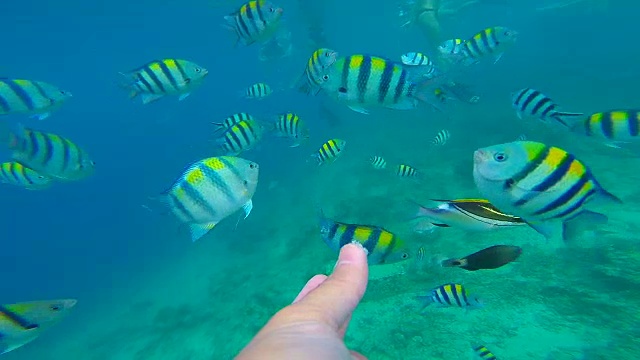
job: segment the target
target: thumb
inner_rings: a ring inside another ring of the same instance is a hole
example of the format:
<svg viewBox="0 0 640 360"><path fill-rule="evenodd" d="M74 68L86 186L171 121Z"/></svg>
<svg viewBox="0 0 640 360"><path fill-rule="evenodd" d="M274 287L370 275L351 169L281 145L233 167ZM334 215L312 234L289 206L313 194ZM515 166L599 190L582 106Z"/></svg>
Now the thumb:
<svg viewBox="0 0 640 360"><path fill-rule="evenodd" d="M333 272L324 282L293 306L305 307L309 312L319 316L319 320L337 330L348 318L363 297L368 281L367 251L359 244L353 243L342 246L339 257Z"/></svg>

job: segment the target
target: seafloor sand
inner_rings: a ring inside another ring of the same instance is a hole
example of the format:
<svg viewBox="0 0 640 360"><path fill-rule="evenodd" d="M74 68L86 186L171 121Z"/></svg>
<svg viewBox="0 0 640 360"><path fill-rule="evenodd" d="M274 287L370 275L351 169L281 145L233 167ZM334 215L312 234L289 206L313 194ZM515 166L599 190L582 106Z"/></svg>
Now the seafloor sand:
<svg viewBox="0 0 640 360"><path fill-rule="evenodd" d="M448 124L444 120L416 130L407 120L392 133L376 131L382 122L362 122L361 133L335 128L335 134L350 141L345 156L334 164L316 170L313 165L292 170L290 174L274 174L264 165L253 214L234 231L232 219L173 259L122 286L131 289L110 295L94 314L79 313L31 345L7 355L5 359L72 360L190 360L231 358L275 311L290 302L310 276L330 269L335 257L318 235L316 211L320 204L327 215L343 221L379 224L399 233L414 249L423 244L428 252L424 263L409 262L372 268L368 291L353 318L347 337L347 344L374 359L470 359L470 344L483 343L500 359L636 359L640 352L638 298L640 282L640 260L634 238L638 232L637 217L640 212L635 158L612 156L614 150L603 148L593 152L587 145L577 146L558 135L547 135L540 140L565 145L590 164L604 186L627 201L624 206L610 211L611 224L576 244L548 243L528 227L474 235L453 229L440 229L432 235L416 235L404 219L412 212L405 199L477 197L471 176L471 152L478 147L514 139L524 127L505 134L485 129L484 136L462 136L450 126L453 138L445 148L429 149L427 138ZM461 256L495 244L520 244L525 251L517 262L493 271L468 272L435 266L431 261L447 256ZM484 300L485 308L470 311L429 307L422 311L414 296L445 282L460 282ZM399 179L390 172L375 172L365 161L374 152L385 156L392 165L402 160L424 171L421 179ZM322 141L322 136L313 136L312 146L287 151L309 151ZM189 241L185 233L169 241ZM497 117L513 118L513 114L493 114ZM536 140L535 131L528 136Z"/></svg>

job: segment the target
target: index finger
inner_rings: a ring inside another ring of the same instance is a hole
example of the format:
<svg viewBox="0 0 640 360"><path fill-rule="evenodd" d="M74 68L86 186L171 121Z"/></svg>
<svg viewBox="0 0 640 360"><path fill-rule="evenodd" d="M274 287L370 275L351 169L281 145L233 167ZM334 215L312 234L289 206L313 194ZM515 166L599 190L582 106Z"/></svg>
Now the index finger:
<svg viewBox="0 0 640 360"><path fill-rule="evenodd" d="M360 244L347 244L341 248L339 257L333 272L324 282L293 306L328 325L337 330L348 318L362 298L366 289L368 278L367 252Z"/></svg>

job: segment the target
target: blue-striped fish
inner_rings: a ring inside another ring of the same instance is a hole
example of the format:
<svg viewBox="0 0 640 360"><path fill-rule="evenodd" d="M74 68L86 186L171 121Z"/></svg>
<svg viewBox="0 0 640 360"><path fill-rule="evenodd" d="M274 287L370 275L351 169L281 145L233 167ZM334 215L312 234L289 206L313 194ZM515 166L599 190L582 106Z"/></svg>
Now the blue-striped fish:
<svg viewBox="0 0 640 360"><path fill-rule="evenodd" d="M73 95L69 92L52 85L44 82L28 80L4 78L0 78L0 115L25 113L30 114L40 120L47 118L51 112L56 110L68 99Z"/></svg>
<svg viewBox="0 0 640 360"><path fill-rule="evenodd" d="M416 74L429 78L435 77L437 70L432 60L428 57L422 53L416 52L410 52L401 56L401 60L403 64L411 68Z"/></svg>
<svg viewBox="0 0 640 360"><path fill-rule="evenodd" d="M62 180L79 180L89 176L94 173L95 163L83 149L71 141L55 134L42 132L26 128L19 125L15 131L9 134L9 148L12 152L12 159L26 166L43 175Z"/></svg>
<svg viewBox="0 0 640 360"><path fill-rule="evenodd" d="M386 160L383 157L379 156L372 156L369 160L372 165L375 169L380 169L378 170L385 169L387 165L387 164Z"/></svg>
<svg viewBox="0 0 640 360"><path fill-rule="evenodd" d="M438 47L439 52L446 58L458 58L462 55L462 51L464 42L464 40L460 39L449 39L440 44Z"/></svg>
<svg viewBox="0 0 640 360"><path fill-rule="evenodd" d="M123 87L130 90L130 98L133 99L140 95L143 104L147 104L157 100L167 95L179 95L180 101L186 98L197 85L201 84L206 75L208 75L208 70L190 61L178 59L172 59L154 60L138 68L126 73L121 73L127 80Z"/></svg>
<svg viewBox="0 0 640 360"><path fill-rule="evenodd" d="M244 210L246 218L251 212L253 205L251 200L255 192L258 182L259 168L258 164L241 158L222 156L203 159L191 165L162 197L179 220L189 225L191 232L192 241L196 241L203 236L222 220L240 209Z"/></svg>
<svg viewBox="0 0 640 360"><path fill-rule="evenodd" d="M450 132L446 129L442 129L444 130L439 131L436 135L432 141L432 144L436 146L440 146L445 145L448 141L450 137Z"/></svg>
<svg viewBox="0 0 640 360"><path fill-rule="evenodd" d="M619 199L605 190L595 178L589 168L571 154L562 149L531 141L519 141L478 149L474 154L474 180L481 194L502 211L522 218L532 227L548 239L560 234L565 241L579 235L582 226L606 223L607 219L605 215L586 210L593 205L592 200L604 200L603 203L622 203Z"/></svg>
<svg viewBox="0 0 640 360"><path fill-rule="evenodd" d="M425 296L419 296L418 299L422 301L425 307L434 303L444 307L478 308L483 306L478 298L469 294L465 288L462 285L453 283L448 284L445 284L431 290L429 294Z"/></svg>
<svg viewBox="0 0 640 360"><path fill-rule="evenodd" d="M298 79L296 83L297 90L308 95L310 94L317 95L320 90L323 83L328 79L327 70L337 59L338 53L332 49L320 48L313 53L307 62L307 65L302 75Z"/></svg>
<svg viewBox="0 0 640 360"><path fill-rule="evenodd" d="M224 130L229 128L238 123L244 121L255 121L255 118L251 115L247 113L242 112L240 113L232 114L226 118L220 123L212 123L217 127L216 131Z"/></svg>
<svg viewBox="0 0 640 360"><path fill-rule="evenodd" d="M53 179L50 177L39 173L17 162L7 162L0 164L0 182L17 186L30 190L38 190L45 189L51 186Z"/></svg>
<svg viewBox="0 0 640 360"><path fill-rule="evenodd" d="M279 136L291 138L294 142L290 147L297 147L309 138L309 132L307 127L297 114L293 113L284 113L279 115L274 125L274 129Z"/></svg>
<svg viewBox="0 0 640 360"><path fill-rule="evenodd" d="M418 171L414 168L408 165L402 164L401 164L397 166L397 168L396 175L402 177L413 177L418 176Z"/></svg>
<svg viewBox="0 0 640 360"><path fill-rule="evenodd" d="M512 97L512 105L517 113L518 117L522 119L522 115L534 117L544 122L556 121L565 126L570 128L570 124L566 120L584 115L583 113L561 112L557 110L558 106L547 96L536 90L529 88L524 88L514 93Z"/></svg>
<svg viewBox="0 0 640 360"><path fill-rule="evenodd" d="M490 55L494 57L494 63L498 61L502 56L507 47L515 43L518 33L515 31L505 27L497 26L485 29L479 32L463 43L462 53L469 63L473 63L478 61L482 58Z"/></svg>
<svg viewBox="0 0 640 360"><path fill-rule="evenodd" d="M343 152L346 145L346 141L341 139L331 139L326 142L318 149L317 153L313 155L317 160L319 165L335 161Z"/></svg>
<svg viewBox="0 0 640 360"><path fill-rule="evenodd" d="M278 29L283 10L267 0L258 0L256 1L250 1L244 4L235 12L224 17L226 27L232 30L237 36L236 44L241 43L246 46L259 42L264 42L270 39Z"/></svg>
<svg viewBox="0 0 640 360"><path fill-rule="evenodd" d="M75 307L77 301L73 299L60 299L62 300L39 301L27 302L4 305L0 305L0 354L6 353L25 345L40 336L43 331L45 331L68 315L71 310Z"/></svg>
<svg viewBox="0 0 640 360"><path fill-rule="evenodd" d="M409 259L410 255L405 246L402 240L392 233L379 226L350 224L335 221L327 218L321 214L320 225L320 230L324 241L332 250L337 251L343 246L355 241L361 244L368 252L368 260L369 264L385 264L392 263Z"/></svg>
<svg viewBox="0 0 640 360"><path fill-rule="evenodd" d="M434 204L428 207L418 204L418 210L414 218L426 218L434 225L440 227L452 227L470 231L486 231L500 228L527 225L520 217L503 213L485 199L458 199L456 200L430 200Z"/></svg>
<svg viewBox="0 0 640 360"><path fill-rule="evenodd" d="M272 88L268 84L262 83L255 83L247 88L243 93L243 96L250 99L261 99L266 97L272 94L273 92Z"/></svg>
<svg viewBox="0 0 640 360"><path fill-rule="evenodd" d="M218 140L219 143L225 155L237 155L253 148L259 143L263 136L264 132L263 126L254 120L246 120L235 124L228 128Z"/></svg>
<svg viewBox="0 0 640 360"><path fill-rule="evenodd" d="M496 356L485 346L483 345L473 345L472 348L475 354L479 357L484 360L497 360Z"/></svg>
<svg viewBox="0 0 640 360"><path fill-rule="evenodd" d="M412 76L403 64L379 57L366 55L352 55L337 60L334 64L330 66L326 74L328 78L322 85L322 90L332 97L343 103L353 110L368 115L367 107L383 107L402 110L414 109L420 100L433 106L435 99L433 95L433 89L429 89L431 80L418 76ZM411 77L416 77L421 80L416 81Z"/></svg>
<svg viewBox="0 0 640 360"><path fill-rule="evenodd" d="M578 122L572 126L572 131L577 133L598 139L610 146L619 147L618 144L640 141L639 131L640 127L640 110L624 109L626 110L615 110L595 113L588 116L585 120Z"/></svg>

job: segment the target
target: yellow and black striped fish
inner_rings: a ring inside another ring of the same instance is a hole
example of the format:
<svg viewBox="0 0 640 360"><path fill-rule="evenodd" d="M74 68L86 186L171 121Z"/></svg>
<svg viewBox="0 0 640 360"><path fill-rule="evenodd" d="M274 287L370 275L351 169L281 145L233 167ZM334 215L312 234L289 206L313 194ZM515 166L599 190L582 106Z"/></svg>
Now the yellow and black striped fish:
<svg viewBox="0 0 640 360"><path fill-rule="evenodd" d="M460 39L451 39L445 41L439 45L438 49L441 54L446 57L453 57L457 56L461 54L463 48L464 40Z"/></svg>
<svg viewBox="0 0 640 360"><path fill-rule="evenodd" d="M477 62L479 59L489 55L493 55L496 63L500 59L503 53L505 46L513 44L516 40L518 33L505 27L497 26L485 29L476 34L462 44L462 54L471 62Z"/></svg>
<svg viewBox="0 0 640 360"><path fill-rule="evenodd" d="M486 360L497 360L496 356L485 346L483 345L474 345L476 346L472 346L472 348L476 355L478 355L481 359Z"/></svg>
<svg viewBox="0 0 640 360"><path fill-rule="evenodd" d="M59 299L61 300L39 301L26 302L13 304L0 305L0 354L4 354L23 346L37 338L42 333L61 320L74 308L77 302L75 299Z"/></svg>
<svg viewBox="0 0 640 360"><path fill-rule="evenodd" d="M419 296L418 298L423 301L425 307L433 303L448 307L448 306L466 308L475 308L482 307L482 304L477 297L469 295L466 289L461 284L450 283L449 284L445 284L431 290L429 294L425 296Z"/></svg>
<svg viewBox="0 0 640 360"><path fill-rule="evenodd" d="M576 236L581 225L593 225L605 223L608 218L604 215L586 209L596 197L612 204L622 203L619 199L605 190L595 178L589 168L571 154L562 149L531 141L517 141L476 150L474 157L474 180L480 192L496 207L509 214L520 217L536 230L549 239L560 234L565 240Z"/></svg>
<svg viewBox="0 0 640 360"><path fill-rule="evenodd" d="M127 73L120 73L129 80L122 86L130 90L130 98L141 97L143 104L147 104L170 94L176 94L180 95L179 100L182 100L188 96L195 86L199 85L208 73L208 70L190 61L178 59L163 59L152 61L142 66Z"/></svg>
<svg viewBox="0 0 640 360"><path fill-rule="evenodd" d="M246 121L241 121L233 125L227 129L219 140L220 145L226 155L236 155L255 147L258 142L262 139L264 131L263 127L256 120L244 120Z"/></svg>
<svg viewBox="0 0 640 360"><path fill-rule="evenodd" d="M386 168L387 164L386 160L382 157L380 156L372 156L369 160L372 165L375 169L381 170Z"/></svg>
<svg viewBox="0 0 640 360"><path fill-rule="evenodd" d="M241 158L222 156L203 159L191 165L175 182L170 189L163 194L162 198L179 220L189 225L191 232L192 241L196 241L204 235L223 219L241 209L245 211L245 219L252 210L252 198L258 184L259 166L255 163Z"/></svg>
<svg viewBox="0 0 640 360"><path fill-rule="evenodd" d="M14 160L26 166L43 175L63 180L79 180L89 176L94 173L95 163L84 150L74 143L67 139L52 133L47 133L25 128L20 125L15 132L10 133L9 145Z"/></svg>
<svg viewBox="0 0 640 360"><path fill-rule="evenodd" d="M47 118L51 112L55 110L73 95L69 92L52 85L44 82L18 79L0 78L0 115L24 113L32 114L40 120Z"/></svg>
<svg viewBox="0 0 640 360"><path fill-rule="evenodd" d="M342 153L346 145L346 141L341 139L330 139L322 145L315 155L319 165L329 162L335 161Z"/></svg>
<svg viewBox="0 0 640 360"><path fill-rule="evenodd" d="M326 74L327 69L337 60L338 53L333 50L325 48L319 48L311 56L308 61L304 72L297 81L297 87L299 91L308 95L311 94L316 95L321 89L322 84L329 78Z"/></svg>
<svg viewBox="0 0 640 360"><path fill-rule="evenodd" d="M261 99L266 97L272 94L273 92L272 88L268 84L262 83L257 83L248 87L244 92L244 97L252 99Z"/></svg>
<svg viewBox="0 0 640 360"><path fill-rule="evenodd" d="M295 143L290 147L296 147L309 138L309 133L307 128L304 123L297 114L293 113L285 113L279 115L274 125L275 130L279 136L287 137L293 139Z"/></svg>
<svg viewBox="0 0 640 360"><path fill-rule="evenodd" d="M212 123L217 127L216 131L228 129L234 125L243 121L255 121L255 118L251 115L247 113L242 112L231 115L226 118L220 123Z"/></svg>
<svg viewBox="0 0 640 360"><path fill-rule="evenodd" d="M397 168L396 175L402 177L413 177L418 176L418 171L414 168L408 165L403 164L399 164Z"/></svg>
<svg viewBox="0 0 640 360"><path fill-rule="evenodd" d="M432 141L432 144L436 146L442 146L446 144L451 136L449 131L446 129L442 129L444 130L439 131L436 135Z"/></svg>
<svg viewBox="0 0 640 360"><path fill-rule="evenodd" d="M43 175L17 162L6 162L1 164L0 165L0 182L17 186L30 190L41 190L50 187L53 181L49 176Z"/></svg>
<svg viewBox="0 0 640 360"><path fill-rule="evenodd" d="M327 218L321 214L321 219L320 224L322 237L325 242L332 250L337 251L343 246L355 241L361 244L368 252L368 262L371 264L379 264L392 263L409 259L410 255L403 242L397 236L381 227L369 225L360 225L337 222Z"/></svg>
<svg viewBox="0 0 640 360"><path fill-rule="evenodd" d="M615 146L616 143L633 142L640 140L639 134L640 124L640 110L624 109L626 110L615 110L595 113L591 115L584 120L577 123L572 127L572 131L578 133L604 141L608 144Z"/></svg>
<svg viewBox="0 0 640 360"><path fill-rule="evenodd" d="M367 108L374 106L404 110L415 109L418 100L428 102L433 98L432 91L425 91L429 81L422 79L419 83L412 81L408 70L401 63L374 56L364 55L352 55L337 60L328 70L326 74L328 79L322 84L322 88L326 93L344 103L353 110L361 113L368 114Z"/></svg>
<svg viewBox="0 0 640 360"><path fill-rule="evenodd" d="M246 46L250 45L256 42L264 42L273 36L278 27L283 12L282 8L278 8L271 2L264 0L259 0L255 1L250 1L244 4L235 12L224 17L226 27L233 30L237 37L236 45L239 42Z"/></svg>

